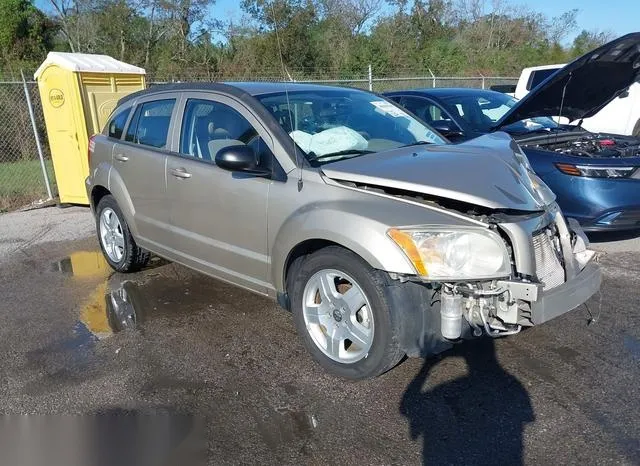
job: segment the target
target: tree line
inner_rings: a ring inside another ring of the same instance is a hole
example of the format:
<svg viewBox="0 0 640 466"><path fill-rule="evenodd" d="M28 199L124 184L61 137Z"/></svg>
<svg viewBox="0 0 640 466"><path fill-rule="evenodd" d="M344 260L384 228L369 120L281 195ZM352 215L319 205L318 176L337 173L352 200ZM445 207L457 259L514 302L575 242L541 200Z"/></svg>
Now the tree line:
<svg viewBox="0 0 640 466"><path fill-rule="evenodd" d="M306 77L345 78L362 75L370 64L377 76L430 72L442 76L515 76L524 66L565 62L611 39L611 33L582 30L570 44L566 40L578 31L577 10L570 10L556 17L549 17L526 7L502 0L240 0L240 18L229 19L223 6L216 5L215 0L42 0L38 9L32 0L0 0L0 69L6 74L19 74L19 69L34 70L50 50L107 54L123 61L144 67L150 75L162 79L203 79L267 77Z"/></svg>

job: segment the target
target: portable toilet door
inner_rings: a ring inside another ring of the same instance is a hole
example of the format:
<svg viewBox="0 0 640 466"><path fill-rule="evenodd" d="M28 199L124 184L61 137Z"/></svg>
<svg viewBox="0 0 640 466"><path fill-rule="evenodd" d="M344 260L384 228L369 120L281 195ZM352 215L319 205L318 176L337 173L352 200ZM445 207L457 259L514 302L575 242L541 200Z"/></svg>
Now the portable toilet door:
<svg viewBox="0 0 640 466"><path fill-rule="evenodd" d="M55 52L49 52L48 56L36 72L34 76L38 84L56 179L60 203L79 204L89 204L84 182L89 171L87 154L89 137L102 130L119 99L131 93L145 88L145 70L104 55Z"/></svg>

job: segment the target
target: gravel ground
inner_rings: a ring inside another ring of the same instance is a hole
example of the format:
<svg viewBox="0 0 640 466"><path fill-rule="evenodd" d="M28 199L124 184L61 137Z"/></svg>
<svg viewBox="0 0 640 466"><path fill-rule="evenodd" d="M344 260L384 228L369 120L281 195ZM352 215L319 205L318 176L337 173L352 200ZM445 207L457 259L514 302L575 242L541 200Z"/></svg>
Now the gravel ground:
<svg viewBox="0 0 640 466"><path fill-rule="evenodd" d="M124 276L110 272L100 255L88 209L46 209L0 216L0 396L3 414L85 414L79 417L7 418L0 439L0 464L88 464L147 465L152 457L171 455L168 464L238 464L637 464L640 454L640 321L638 317L640 257L636 239L596 242L604 275L601 294L579 309L513 337L465 343L437 358L408 360L378 379L354 383L333 378L312 362L296 336L290 315L268 300L177 266L156 261L142 273ZM135 305L131 313L116 312L108 299L125 289ZM33 461L26 463L20 445L25 446Z"/></svg>
<svg viewBox="0 0 640 466"><path fill-rule="evenodd" d="M34 246L45 243L71 241L86 238L94 234L95 230L95 223L88 207L73 207L65 208L49 207L29 211L0 214L0 263Z"/></svg>

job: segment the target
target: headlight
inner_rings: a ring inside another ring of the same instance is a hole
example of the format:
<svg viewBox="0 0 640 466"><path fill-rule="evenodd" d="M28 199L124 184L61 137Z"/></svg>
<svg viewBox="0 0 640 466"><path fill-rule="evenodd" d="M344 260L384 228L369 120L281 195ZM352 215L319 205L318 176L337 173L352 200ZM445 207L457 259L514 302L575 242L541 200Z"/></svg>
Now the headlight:
<svg viewBox="0 0 640 466"><path fill-rule="evenodd" d="M509 276L511 272L510 262L506 246L498 234L486 229L456 229L452 228L438 229L423 228L409 229L394 229L388 230L388 235L404 252L415 268L418 274L430 280L448 280L455 281L473 279L489 279Z"/></svg>
<svg viewBox="0 0 640 466"><path fill-rule="evenodd" d="M517 149L518 150L514 150L514 154L517 160L527 169L533 172L534 171L527 156L521 148L521 147L516 144L515 145Z"/></svg>
<svg viewBox="0 0 640 466"><path fill-rule="evenodd" d="M632 175L637 167L617 167L595 166L574 165L565 163L557 163L556 166L560 171L568 175L585 177L606 178L626 178Z"/></svg>

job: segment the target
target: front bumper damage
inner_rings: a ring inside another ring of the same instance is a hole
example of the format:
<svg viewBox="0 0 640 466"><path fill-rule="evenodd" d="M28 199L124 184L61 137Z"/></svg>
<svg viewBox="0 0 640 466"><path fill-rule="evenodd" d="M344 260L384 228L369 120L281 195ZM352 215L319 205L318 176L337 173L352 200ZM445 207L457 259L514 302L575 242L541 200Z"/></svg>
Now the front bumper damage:
<svg viewBox="0 0 640 466"><path fill-rule="evenodd" d="M577 222L565 219L557 208L550 208L548 212L537 217L499 225L512 244L514 275L508 279L478 282L437 283L412 280L403 281L389 277L385 290L392 307L402 311L400 341L407 355L412 357L433 355L451 348L455 341L486 335L497 337L518 333L522 328L541 324L577 308L599 291L602 278L600 268L594 260L594 252L588 249L588 241ZM553 228L556 249L551 260L545 260L546 250L536 251L535 233ZM560 277L548 267L556 262L562 273Z"/></svg>
<svg viewBox="0 0 640 466"><path fill-rule="evenodd" d="M600 268L596 263L590 262L573 279L558 287L544 293L541 299L533 303L532 308L531 319L534 325L538 325L561 315L583 304L597 292L601 286L602 276Z"/></svg>
<svg viewBox="0 0 640 466"><path fill-rule="evenodd" d="M494 337L518 333L523 327L541 324L580 306L599 290L602 278L599 266L593 260L594 252L587 249L588 241L576 221L566 221L558 209L552 209L545 215L548 220L541 229L539 222L528 236L529 248L519 247L520 253L524 250L532 251L530 263L534 268L534 274L517 274L513 279L479 283L444 283L441 290L441 334L445 339L452 340L465 337L465 320L471 329L472 335L478 336L484 333Z"/></svg>

